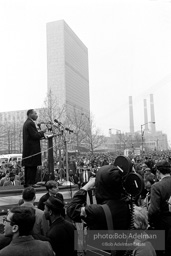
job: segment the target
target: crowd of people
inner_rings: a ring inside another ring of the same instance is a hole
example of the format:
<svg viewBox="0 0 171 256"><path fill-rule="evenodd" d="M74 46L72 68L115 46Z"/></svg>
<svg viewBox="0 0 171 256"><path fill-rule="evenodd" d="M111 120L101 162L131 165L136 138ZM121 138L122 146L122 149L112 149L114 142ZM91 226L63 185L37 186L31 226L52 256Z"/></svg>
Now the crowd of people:
<svg viewBox="0 0 171 256"><path fill-rule="evenodd" d="M16 186L23 185L24 183L24 169L22 167L20 162L16 162L14 163L2 163L0 169L0 187L3 186Z"/></svg>
<svg viewBox="0 0 171 256"><path fill-rule="evenodd" d="M5 220L5 226L4 233L0 237L0 255L12 255L12 252L16 250L17 255L30 255L29 250L35 251L35 255L76 255L77 251L74 245L75 233L77 229L76 223L84 223L83 227L89 230L107 230L108 228L104 210L102 206L107 205L112 217L113 225L114 230L127 230L131 229L131 219L133 213L134 225L133 229L142 230L165 230L165 250L157 251L149 241L144 241L145 246L135 247L133 251L133 255L144 255L148 256L161 255L171 255L171 250L170 246L171 232L171 182L170 151L157 157L151 154L147 156L139 157L129 160L132 166L132 171L141 176L144 186L140 194L135 197L133 205L134 209L132 214L130 207L130 197L126 194L123 184L123 178L119 169L114 164L115 158L105 154L96 156L89 158L86 156L80 157L79 162L75 161L74 156L69 159L70 178L74 181L73 176L78 176L77 182L79 189L74 196L66 209L63 197L59 190L59 177L55 180L46 182L47 193L40 199L38 205L35 207L36 190L31 186L24 188L22 195L22 199L17 207L10 209ZM122 251L116 251L116 255L125 255L124 247ZM91 198L87 204L87 194ZM23 248L27 244L28 251ZM96 201L92 199L94 193ZM7 173L11 171L7 168ZM83 174L85 174L85 181Z"/></svg>
<svg viewBox="0 0 171 256"><path fill-rule="evenodd" d="M38 207L35 206L36 192L34 188L30 186L24 189L22 195L22 199L18 201L18 205L10 209L9 210L6 217L4 219L4 233L0 235L0 255L14 255L18 256L29 255L41 256L43 255L47 256L62 255L76 255L76 250L74 250L74 236L75 226L70 222L66 220L65 216L65 212L63 195L58 192L58 187L57 182L52 180L47 182L46 186L47 190L47 194L41 198L39 202ZM42 208L42 202L44 202L43 205L43 211Z"/></svg>

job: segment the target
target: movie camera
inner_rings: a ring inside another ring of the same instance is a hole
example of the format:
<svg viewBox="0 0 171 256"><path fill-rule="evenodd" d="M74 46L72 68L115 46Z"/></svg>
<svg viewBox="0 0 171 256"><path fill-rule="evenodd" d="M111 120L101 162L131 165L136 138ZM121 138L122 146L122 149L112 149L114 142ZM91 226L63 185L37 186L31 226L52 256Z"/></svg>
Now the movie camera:
<svg viewBox="0 0 171 256"><path fill-rule="evenodd" d="M136 172L130 159L124 156L119 156L115 159L114 163L114 167L115 165L120 171L122 176L123 182L123 187L126 193L132 196L133 197L140 195L144 187L144 182L142 176L137 173Z"/></svg>

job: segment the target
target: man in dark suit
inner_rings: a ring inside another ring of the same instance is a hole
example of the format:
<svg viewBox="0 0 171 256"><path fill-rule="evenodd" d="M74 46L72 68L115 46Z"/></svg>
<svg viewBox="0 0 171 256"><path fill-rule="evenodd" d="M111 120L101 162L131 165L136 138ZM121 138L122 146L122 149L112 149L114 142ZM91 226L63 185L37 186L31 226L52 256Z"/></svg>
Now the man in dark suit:
<svg viewBox="0 0 171 256"><path fill-rule="evenodd" d="M91 172L91 170L86 166L84 166L81 173L79 175L79 181L80 187L83 187L88 182L90 178L95 176L95 174ZM89 190L88 192L90 203L91 204L93 204L93 197L92 190Z"/></svg>
<svg viewBox="0 0 171 256"><path fill-rule="evenodd" d="M34 185L36 182L36 180L37 166L41 165L41 154L40 143L40 139L44 137L44 133L46 132L46 129L39 131L37 130L35 122L37 120L38 116L35 110L31 109L27 111L27 119L25 122L23 126L23 147L22 164L25 168L25 184L24 186L26 187L30 185Z"/></svg>
<svg viewBox="0 0 171 256"><path fill-rule="evenodd" d="M42 196L39 200L38 205L38 209L39 209L43 211L44 211L45 206L45 202L49 199L50 196L53 196L59 199L63 202L64 202L64 199L62 194L57 191L59 191L58 184L57 182L53 180L48 180L50 181L47 181L46 185L47 193Z"/></svg>
<svg viewBox="0 0 171 256"><path fill-rule="evenodd" d="M171 212L169 209L171 194L171 178L170 174L171 170L170 165L167 161L161 161L156 164L157 170L157 174L159 181L153 184L151 188L151 198L150 205L148 210L148 214L149 222L156 230L165 230L166 250L166 255L171 255L170 241L171 237Z"/></svg>
<svg viewBox="0 0 171 256"><path fill-rule="evenodd" d="M47 232L47 236L50 240L53 249L56 254L56 255L65 256L76 256L77 252L74 248L74 234L76 230L75 226L70 222L64 219L62 215L62 213L64 209L64 203L58 198L51 196L45 203L45 209L44 211L46 219L50 221L51 225L49 231Z"/></svg>

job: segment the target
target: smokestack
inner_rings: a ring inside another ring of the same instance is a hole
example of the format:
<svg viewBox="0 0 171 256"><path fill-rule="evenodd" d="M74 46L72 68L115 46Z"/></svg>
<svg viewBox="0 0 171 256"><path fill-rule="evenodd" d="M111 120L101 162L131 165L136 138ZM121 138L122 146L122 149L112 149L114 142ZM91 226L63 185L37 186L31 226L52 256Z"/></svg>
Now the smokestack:
<svg viewBox="0 0 171 256"><path fill-rule="evenodd" d="M148 100L144 99L144 119L145 127L145 131L146 131L150 130L148 128L148 120L147 107L147 101Z"/></svg>
<svg viewBox="0 0 171 256"><path fill-rule="evenodd" d="M151 122L155 122L155 118L154 107L153 94L150 94L150 102L151 116ZM156 131L155 123L151 123L151 132L153 133L157 132Z"/></svg>
<svg viewBox="0 0 171 256"><path fill-rule="evenodd" d="M134 133L134 126L133 111L132 96L129 96L129 110L130 124L130 132L131 134Z"/></svg>

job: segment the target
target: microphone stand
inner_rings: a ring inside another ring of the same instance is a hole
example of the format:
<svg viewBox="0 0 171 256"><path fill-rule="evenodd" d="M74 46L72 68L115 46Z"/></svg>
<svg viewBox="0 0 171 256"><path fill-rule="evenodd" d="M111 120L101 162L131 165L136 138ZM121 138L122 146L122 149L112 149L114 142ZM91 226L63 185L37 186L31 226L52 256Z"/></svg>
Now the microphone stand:
<svg viewBox="0 0 171 256"><path fill-rule="evenodd" d="M46 140L47 138L48 144L48 168L49 180L53 180L55 179L54 170L54 163L53 148L53 138L56 136L58 136L58 134L55 134L52 129L52 125L53 125L52 123L48 123L47 126L48 130L50 133L51 134L47 134L45 137Z"/></svg>
<svg viewBox="0 0 171 256"><path fill-rule="evenodd" d="M54 170L54 165L53 150L53 139L54 135L52 133L52 136L47 136L48 142L48 166L49 180L53 180L55 179Z"/></svg>
<svg viewBox="0 0 171 256"><path fill-rule="evenodd" d="M64 127L64 125L63 124L56 119L55 118L54 122L57 123L59 128L58 128L61 132L61 136L63 136L64 145L65 151L66 169L66 181L64 181L62 185L67 185L67 186L69 185L71 189L71 185L75 185L69 180L69 170L68 166L69 168L68 163L68 150L67 145L66 132L73 133L73 130L68 129L70 128Z"/></svg>

